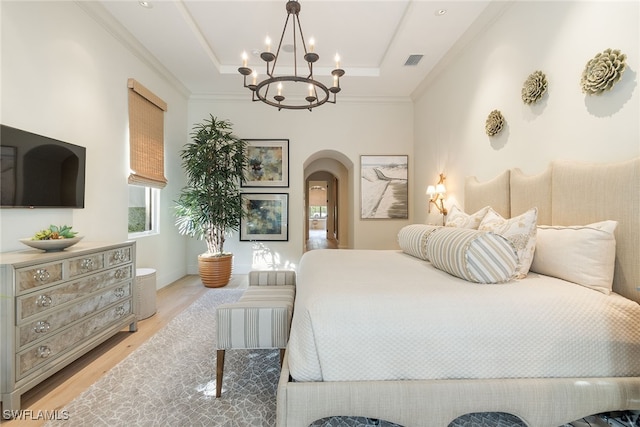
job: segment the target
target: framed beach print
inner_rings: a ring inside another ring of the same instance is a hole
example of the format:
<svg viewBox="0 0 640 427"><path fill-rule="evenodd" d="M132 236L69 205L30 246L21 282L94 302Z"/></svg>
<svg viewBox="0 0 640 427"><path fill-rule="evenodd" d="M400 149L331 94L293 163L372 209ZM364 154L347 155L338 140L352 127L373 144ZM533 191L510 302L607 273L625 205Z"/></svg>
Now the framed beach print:
<svg viewBox="0 0 640 427"><path fill-rule="evenodd" d="M244 193L242 196L243 205L246 211L246 217L241 219L240 236L240 241L288 241L288 194L256 193Z"/></svg>
<svg viewBox="0 0 640 427"><path fill-rule="evenodd" d="M289 187L289 139L244 139L247 143L247 153L249 161L249 166L246 177L246 182L242 184L242 187Z"/></svg>
<svg viewBox="0 0 640 427"><path fill-rule="evenodd" d="M361 155L361 219L408 219L408 155Z"/></svg>

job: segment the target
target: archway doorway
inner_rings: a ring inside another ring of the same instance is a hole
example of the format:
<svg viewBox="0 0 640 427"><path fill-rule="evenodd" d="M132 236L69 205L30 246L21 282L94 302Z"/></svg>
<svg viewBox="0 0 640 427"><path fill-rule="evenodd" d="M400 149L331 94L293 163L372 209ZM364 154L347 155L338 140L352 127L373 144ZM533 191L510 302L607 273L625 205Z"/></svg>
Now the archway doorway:
<svg viewBox="0 0 640 427"><path fill-rule="evenodd" d="M319 249L336 249L338 246L338 205L337 201L338 179L333 174L323 171L312 173L306 181L307 195L307 206L306 210L308 215L306 250Z"/></svg>
<svg viewBox="0 0 640 427"><path fill-rule="evenodd" d="M304 186L305 190L304 207L304 251L319 248L351 248L353 221L352 217L353 207L353 164L344 154L331 150L325 150L310 156L304 164Z"/></svg>

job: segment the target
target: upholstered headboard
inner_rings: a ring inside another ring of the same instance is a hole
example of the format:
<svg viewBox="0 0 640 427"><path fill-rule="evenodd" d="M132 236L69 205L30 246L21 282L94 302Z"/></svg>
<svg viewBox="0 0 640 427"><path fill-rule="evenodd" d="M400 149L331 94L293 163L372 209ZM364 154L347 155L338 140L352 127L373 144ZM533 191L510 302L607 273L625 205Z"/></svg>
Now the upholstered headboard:
<svg viewBox="0 0 640 427"><path fill-rule="evenodd" d="M564 161L555 161L541 174L526 177L519 169L511 169L484 183L472 177L467 178L465 185L465 211L471 213L489 205L506 218L516 216L533 207L538 207L538 225L584 225L605 220L619 221L615 232L616 242L616 256L613 291L640 303L640 157L626 162L607 164L592 164Z"/></svg>

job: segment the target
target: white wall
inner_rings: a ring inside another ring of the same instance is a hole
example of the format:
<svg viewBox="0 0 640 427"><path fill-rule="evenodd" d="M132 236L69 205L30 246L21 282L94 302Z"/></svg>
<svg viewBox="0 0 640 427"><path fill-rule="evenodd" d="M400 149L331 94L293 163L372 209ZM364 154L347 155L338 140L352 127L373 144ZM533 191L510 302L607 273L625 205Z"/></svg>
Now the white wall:
<svg viewBox="0 0 640 427"><path fill-rule="evenodd" d="M176 151L187 141L187 98L182 92L140 58L136 57L74 2L0 2L2 23L2 67L1 122L7 125L87 147L86 199L84 209L44 209L40 210L0 209L1 230L0 251L26 249L17 241L53 224L68 224L91 241L127 241L128 195L128 120L127 79L133 77L169 104L165 119L166 154L165 169L169 184L161 193L161 235L137 239L137 259L139 267L155 268L157 272L157 286L161 287L184 275L186 271L185 251L187 239L178 235L173 224L171 205L184 181Z"/></svg>
<svg viewBox="0 0 640 427"><path fill-rule="evenodd" d="M137 258L139 267L157 268L158 287L163 286L187 273L197 273L196 255L204 250L204 243L178 235L173 224L172 205L184 183L179 154L193 125L212 114L232 121L237 135L246 138L288 138L290 142L290 187L281 189L256 189L255 192L289 192L289 242L264 242L258 250L251 242L239 242L237 233L229 239L225 249L236 253L235 272L247 272L257 261L257 255L270 257L279 266L295 266L302 254L304 235L304 163L316 153L327 150L341 153L354 164L348 209L341 205L341 212L350 211L349 246L356 248L396 248L396 231L411 220L362 221L359 217L359 157L365 154L408 154L413 165L413 106L410 100L374 104L339 100L337 105L327 105L310 113L305 111L277 111L271 107L251 102L248 96L240 100L196 98L188 102L182 91L144 59L133 54L109 32L105 31L85 8L73 2L2 2L2 123L87 147L86 208L79 210L52 209L27 211L3 209L0 213L2 222L1 251L24 249L17 240L51 224L70 224L89 240L119 241L127 239L127 191L128 157L127 78L134 77L167 102L165 167L169 185L162 191L161 235L137 239Z"/></svg>
<svg viewBox="0 0 640 427"><path fill-rule="evenodd" d="M417 95L415 105L415 160L426 167L415 171L415 219L421 221L426 220L426 185L436 182L439 172L447 174L448 204L459 203L462 207L464 178L472 174L482 181L492 178L504 169L517 167L530 174L542 172L551 160L560 159L594 162L621 161L640 155L640 96L637 88L640 45L640 3L604 1L595 2L575 1L558 2L518 1L507 7L502 16L487 29L474 29L475 33L459 54L446 58L446 65L439 74L428 81L424 90ZM599 96L587 96L581 92L580 78L587 61L606 48L618 49L627 54L627 68L622 78L612 90ZM537 69L547 74L548 92L538 104L529 107L522 102L520 92L526 77ZM495 137L487 137L484 127L487 116L494 109L500 110L507 121L506 128Z"/></svg>
<svg viewBox="0 0 640 427"><path fill-rule="evenodd" d="M255 264L255 254L267 255L279 266L296 265L302 253L304 229L304 164L322 151L343 153L352 163L350 191L350 247L378 249L395 248L397 230L407 223L426 221L427 202L424 190L442 171L447 175L448 203L462 202L464 176L476 175L483 181L512 166L531 174L542 171L552 159L562 158L589 161L616 161L640 155L639 102L637 83L639 41L638 2L512 2L491 27L478 29L456 56L446 57L441 72L430 78L412 102L367 103L339 99L337 105L326 105L314 111L282 111L243 99L192 98L188 102L182 90L145 60L133 54L75 2L1 2L2 34L2 123L87 147L88 157L86 209L76 210L1 210L0 251L22 249L17 240L53 223L71 224L89 240L126 240L128 151L126 79L134 77L170 104L166 117L166 174L170 184L162 192L161 235L138 239L138 264L157 269L159 287L189 272L196 272L196 255L204 250L204 243L179 236L173 224L172 204L184 182L178 153L186 141L192 125L210 114L233 121L236 134L244 138L288 138L290 142L290 188L255 190L289 193L289 242L264 242L259 252L250 242L239 242L237 234L230 239L226 248L236 254L235 272L245 272ZM360 220L359 158L365 154L409 154L410 180L410 220ZM626 74L611 92L590 98L580 92L579 79L587 60L608 47L619 49L628 54ZM522 84L529 74L540 68L550 81L547 95L538 106L525 106L519 97ZM499 109L508 121L505 131L491 139L484 132L485 119L492 109Z"/></svg>
<svg viewBox="0 0 640 427"><path fill-rule="evenodd" d="M303 252L304 232L306 217L304 206L304 163L317 152L330 150L342 153L353 163L354 188L351 195L353 203L349 208L353 226L353 232L350 244L352 248L389 249L397 247L396 238L398 230L412 220L360 220L360 184L359 173L360 155L373 154L408 154L413 168L413 106L411 102L369 103L338 100L337 105L326 105L311 111L279 110L258 102L252 103L248 91L245 99L225 100L206 98L192 99L189 104L189 122L191 126L212 114L217 118L231 120L235 135L246 139L277 138L289 139L290 159L290 188L253 189L249 187L245 192L258 192L289 193L289 242L263 242L257 251L251 242L239 242L237 232L225 244L225 250L235 253L234 272L245 272L255 265L258 255L268 254L267 258L282 267L295 266ZM189 272L197 271L196 262L197 254L203 252L205 247L203 242L195 241L189 245ZM345 206L339 206L341 213L345 212ZM410 198L410 212L414 203ZM348 84L345 77L344 88ZM239 76L238 85L242 84Z"/></svg>

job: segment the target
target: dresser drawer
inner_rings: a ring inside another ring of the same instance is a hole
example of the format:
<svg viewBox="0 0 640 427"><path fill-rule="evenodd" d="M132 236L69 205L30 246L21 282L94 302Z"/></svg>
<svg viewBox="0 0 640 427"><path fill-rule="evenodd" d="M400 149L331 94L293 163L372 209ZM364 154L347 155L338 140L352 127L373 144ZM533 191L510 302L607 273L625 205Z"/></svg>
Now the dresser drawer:
<svg viewBox="0 0 640 427"><path fill-rule="evenodd" d="M78 276L101 270L105 268L105 253L99 253L97 254L92 254L68 260L68 278L72 279Z"/></svg>
<svg viewBox="0 0 640 427"><path fill-rule="evenodd" d="M20 349L29 344L53 335L67 326L87 316L99 311L112 304L120 300L128 299L131 295L131 291L132 282L130 281L95 294L86 299L80 300L68 308L52 312L49 314L37 317L21 326L17 327L18 347Z"/></svg>
<svg viewBox="0 0 640 427"><path fill-rule="evenodd" d="M132 255L131 246L126 246L128 247L124 247L108 251L105 253L106 259L106 263L107 267L111 267L131 262L132 260Z"/></svg>
<svg viewBox="0 0 640 427"><path fill-rule="evenodd" d="M121 319L132 313L132 309L131 300L129 299L93 316L82 322L72 326L62 332L52 336L48 339L43 341L31 348L20 352L16 354L16 380L22 379L35 369L63 355L66 351L74 349L85 340L97 334L103 329L116 323Z"/></svg>
<svg viewBox="0 0 640 427"><path fill-rule="evenodd" d="M18 294L35 288L43 286L49 286L61 281L63 278L63 261L53 263L16 269L16 287Z"/></svg>
<svg viewBox="0 0 640 427"><path fill-rule="evenodd" d="M41 315L64 304L69 303L89 294L109 287L119 282L133 279L133 266L130 264L117 268L104 271L88 277L65 283L25 295L18 297L16 301L16 310L17 324L25 323L23 322L32 316Z"/></svg>

